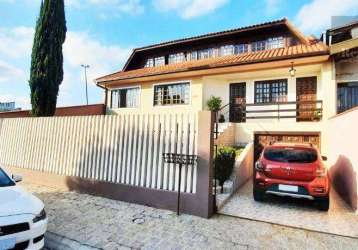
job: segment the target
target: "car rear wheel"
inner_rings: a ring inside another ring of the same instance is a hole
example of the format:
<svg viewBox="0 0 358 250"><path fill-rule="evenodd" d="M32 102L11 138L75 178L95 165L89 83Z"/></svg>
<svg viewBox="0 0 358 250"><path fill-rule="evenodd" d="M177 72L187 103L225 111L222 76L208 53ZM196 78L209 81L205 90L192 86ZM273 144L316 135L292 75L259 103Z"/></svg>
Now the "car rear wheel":
<svg viewBox="0 0 358 250"><path fill-rule="evenodd" d="M262 202L260 201L264 201L264 191L260 190L259 190L256 188L254 188L253 191L254 200L257 201Z"/></svg>
<svg viewBox="0 0 358 250"><path fill-rule="evenodd" d="M329 202L329 197L324 197L326 198L321 198L317 200L317 205L319 209L319 210L323 211L327 211L329 210L329 206L330 200Z"/></svg>

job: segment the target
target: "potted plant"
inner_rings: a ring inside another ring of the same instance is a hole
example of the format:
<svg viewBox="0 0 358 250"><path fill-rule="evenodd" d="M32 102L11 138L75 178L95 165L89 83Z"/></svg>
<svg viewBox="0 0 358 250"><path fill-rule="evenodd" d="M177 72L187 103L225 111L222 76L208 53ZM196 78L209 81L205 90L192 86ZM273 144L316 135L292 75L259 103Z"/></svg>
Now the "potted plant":
<svg viewBox="0 0 358 250"><path fill-rule="evenodd" d="M223 114L222 113L219 117L219 121L218 119L219 123L224 123L225 122L225 118Z"/></svg>
<svg viewBox="0 0 358 250"><path fill-rule="evenodd" d="M218 112L220 109L222 105L222 101L220 97L211 96L209 100L206 102L208 103L206 103L209 110L214 112Z"/></svg>
<svg viewBox="0 0 358 250"><path fill-rule="evenodd" d="M234 148L230 147L223 147L218 149L218 152L215 158L215 175L221 187L221 193L223 193L224 189L224 184L226 180L228 180L232 173L235 162L236 156L236 151Z"/></svg>

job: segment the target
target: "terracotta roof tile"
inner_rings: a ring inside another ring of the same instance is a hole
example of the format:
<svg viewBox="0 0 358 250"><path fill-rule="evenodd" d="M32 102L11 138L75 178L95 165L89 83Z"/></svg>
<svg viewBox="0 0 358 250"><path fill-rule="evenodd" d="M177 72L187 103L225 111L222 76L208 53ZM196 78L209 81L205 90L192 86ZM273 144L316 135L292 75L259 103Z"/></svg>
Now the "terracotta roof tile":
<svg viewBox="0 0 358 250"><path fill-rule="evenodd" d="M150 76L172 73L174 73L204 69L220 67L234 66L236 65L278 60L290 58L320 55L329 53L328 47L321 43L315 43L317 44L306 45L302 44L284 48L280 48L264 51L255 52L221 57L211 58L174 64L166 65L155 67L143 68L134 70L117 72L97 79L97 83L100 83L118 80L122 80Z"/></svg>

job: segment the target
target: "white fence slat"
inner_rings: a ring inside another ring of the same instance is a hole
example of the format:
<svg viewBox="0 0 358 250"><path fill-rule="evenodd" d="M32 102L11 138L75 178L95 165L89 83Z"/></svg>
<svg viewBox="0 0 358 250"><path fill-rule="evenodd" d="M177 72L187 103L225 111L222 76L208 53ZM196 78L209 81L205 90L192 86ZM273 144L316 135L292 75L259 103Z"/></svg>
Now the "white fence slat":
<svg viewBox="0 0 358 250"><path fill-rule="evenodd" d="M0 164L25 168L63 175L143 187L173 191L177 190L179 175L179 167L164 162L163 153L197 154L197 115L192 113L178 114L174 113L160 114L127 113L113 116L56 117L0 119ZM196 165L194 166L183 166L181 180L181 192L196 193Z"/></svg>

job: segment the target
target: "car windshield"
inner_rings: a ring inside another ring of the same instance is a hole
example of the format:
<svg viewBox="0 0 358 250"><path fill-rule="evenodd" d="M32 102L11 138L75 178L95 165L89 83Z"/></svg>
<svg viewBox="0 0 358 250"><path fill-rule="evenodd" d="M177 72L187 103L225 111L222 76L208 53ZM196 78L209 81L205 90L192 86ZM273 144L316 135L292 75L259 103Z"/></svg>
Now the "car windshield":
<svg viewBox="0 0 358 250"><path fill-rule="evenodd" d="M3 187L14 186L15 184L5 173L0 167L0 187Z"/></svg>
<svg viewBox="0 0 358 250"><path fill-rule="evenodd" d="M311 163L316 161L317 159L317 153L314 149L298 148L269 148L264 151L264 156L267 160L279 162L300 163Z"/></svg>

